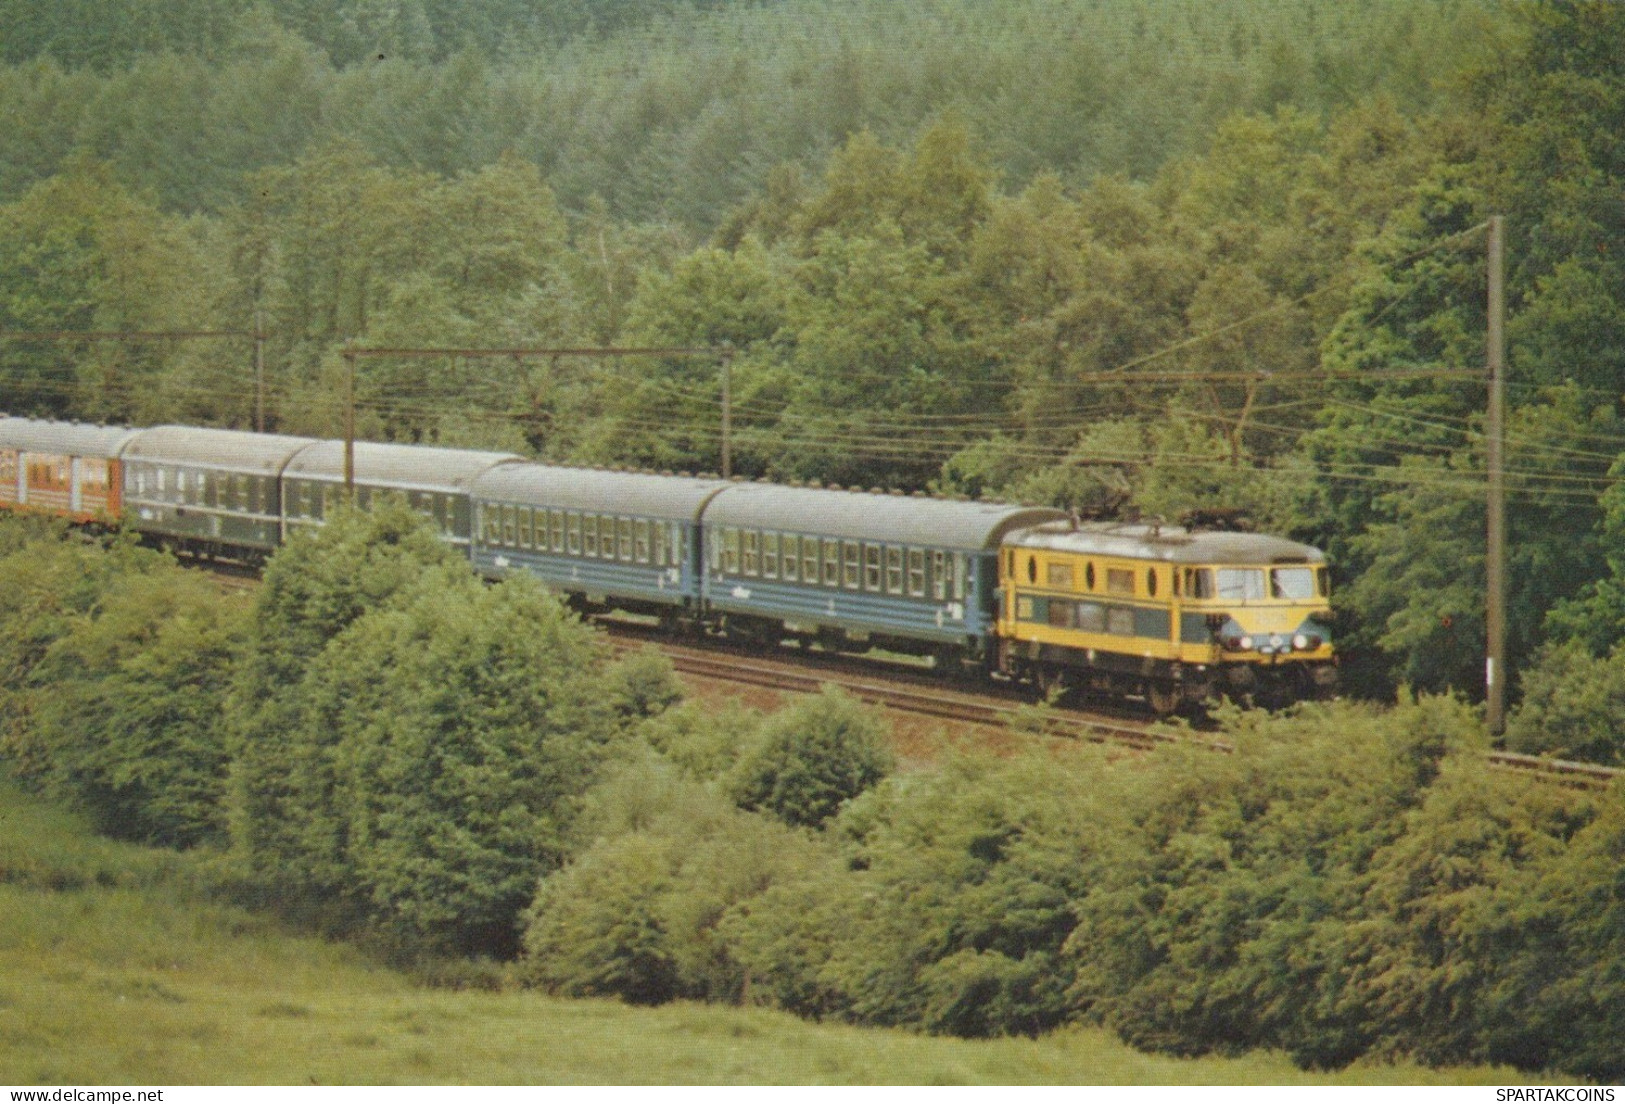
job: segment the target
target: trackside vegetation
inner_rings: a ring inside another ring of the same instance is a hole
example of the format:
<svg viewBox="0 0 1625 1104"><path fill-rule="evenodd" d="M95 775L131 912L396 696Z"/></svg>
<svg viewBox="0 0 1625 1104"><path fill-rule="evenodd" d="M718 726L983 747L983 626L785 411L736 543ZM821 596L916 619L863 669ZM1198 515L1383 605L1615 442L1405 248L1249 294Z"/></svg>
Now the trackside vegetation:
<svg viewBox="0 0 1625 1104"><path fill-rule="evenodd" d="M95 853L132 855L131 874L59 872L53 848L7 853L3 891L179 886L213 917L235 907L349 942L440 984L573 998L615 998L644 1007L691 1001L791 1013L809 1020L980 1039L1061 1039L1102 1027L1139 1049L1184 1057L1279 1052L1307 1070L1396 1061L1441 1068L1503 1064L1572 1077L1618 1079L1624 925L1616 861L1625 845L1625 793L1573 794L1486 771L1477 713L1452 697L1408 697L1393 709L1331 703L1283 713L1220 712L1230 756L1184 744L1127 760L1095 747L1035 747L1003 756L946 746L934 767L900 772L886 749L879 717L834 691L770 714L685 701L665 662L650 653L613 663L596 634L530 581L485 585L447 558L428 527L402 506L339 515L278 553L253 597L224 600L157 552L34 523L0 525L5 602L4 767L13 784L78 809L100 833L166 849ZM308 998L276 998L265 1006L307 1009ZM67 721L70 703L87 719L82 733Z"/></svg>

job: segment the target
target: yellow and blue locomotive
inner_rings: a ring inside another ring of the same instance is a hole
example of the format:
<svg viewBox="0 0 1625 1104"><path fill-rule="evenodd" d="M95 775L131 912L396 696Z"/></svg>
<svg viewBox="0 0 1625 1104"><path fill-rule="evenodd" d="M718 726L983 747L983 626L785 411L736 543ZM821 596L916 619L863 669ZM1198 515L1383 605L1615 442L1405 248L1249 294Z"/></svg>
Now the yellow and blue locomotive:
<svg viewBox="0 0 1625 1104"><path fill-rule="evenodd" d="M1003 540L1000 563L999 666L1007 674L1055 690L1074 689L1143 696L1159 714L1224 693L1270 704L1327 694L1336 682L1327 571L1323 554L1315 548L1274 536L1147 524L1055 522L1011 533Z"/></svg>

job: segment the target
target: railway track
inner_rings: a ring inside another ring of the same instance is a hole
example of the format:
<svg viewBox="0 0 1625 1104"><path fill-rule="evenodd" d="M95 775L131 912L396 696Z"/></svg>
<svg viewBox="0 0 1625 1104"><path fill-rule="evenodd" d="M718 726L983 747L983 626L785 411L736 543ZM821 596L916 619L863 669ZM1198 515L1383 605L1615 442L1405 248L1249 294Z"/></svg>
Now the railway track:
<svg viewBox="0 0 1625 1104"><path fill-rule="evenodd" d="M1124 717L1102 717L1078 709L1058 708L1040 711L1016 693L970 693L924 684L931 676L876 671L877 664L832 657L817 657L813 664L768 659L733 650L724 651L676 644L618 623L607 623L617 646L629 650L643 644L655 644L680 673L790 693L815 693L824 685L836 685L869 704L963 724L1002 729L1026 728L1040 735L1115 744L1143 751L1174 742L1193 743L1224 754L1234 750L1229 741L1190 731L1178 732L1150 721ZM1577 789L1603 790L1625 771L1604 766L1504 751L1491 751L1486 758L1492 768L1524 774L1532 779Z"/></svg>
<svg viewBox="0 0 1625 1104"><path fill-rule="evenodd" d="M1195 732L1176 732L1152 721L1126 716L1106 716L1068 708L1039 709L1019 691L990 687L971 693L943 686L936 676L903 668L880 671L878 663L831 655L804 655L793 661L764 658L737 650L680 645L636 623L598 619L618 648L628 650L650 643L658 647L681 673L788 693L814 693L826 684L838 686L868 704L956 723L1010 731L1021 728L1046 736L1115 744L1140 751L1175 742L1193 742L1220 753L1234 750L1227 741ZM1490 751L1486 761L1496 769L1514 772L1548 783L1579 789L1604 790L1625 771L1600 765L1503 751ZM258 574L234 565L206 565L224 590L250 589L258 585Z"/></svg>

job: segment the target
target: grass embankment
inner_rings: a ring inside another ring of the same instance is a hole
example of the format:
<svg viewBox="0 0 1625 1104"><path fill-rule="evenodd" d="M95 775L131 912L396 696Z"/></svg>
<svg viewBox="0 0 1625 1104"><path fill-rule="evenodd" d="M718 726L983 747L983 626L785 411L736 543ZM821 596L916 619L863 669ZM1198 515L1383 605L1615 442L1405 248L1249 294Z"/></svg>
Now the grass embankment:
<svg viewBox="0 0 1625 1104"><path fill-rule="evenodd" d="M104 1084L649 1083L653 1084L1014 1083L1168 1084L1493 1083L1508 1079L1509 1071L1424 1071L1409 1067L1358 1068L1333 1077L1305 1074L1277 1056L1181 1061L1136 1053L1100 1031L1074 1030L1038 1040L965 1041L803 1022L776 1012L684 1005L639 1010L608 1002L555 1000L527 991L475 992L426 988L349 948L286 934L265 918L210 902L198 888L198 863L185 855L117 844L94 837L74 818L0 784L0 1084Z"/></svg>

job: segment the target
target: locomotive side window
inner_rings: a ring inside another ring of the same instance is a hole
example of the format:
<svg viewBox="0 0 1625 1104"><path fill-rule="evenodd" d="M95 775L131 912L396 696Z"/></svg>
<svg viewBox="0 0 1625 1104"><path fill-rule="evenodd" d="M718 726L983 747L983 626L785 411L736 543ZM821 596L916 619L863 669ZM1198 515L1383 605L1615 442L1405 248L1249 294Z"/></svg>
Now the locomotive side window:
<svg viewBox="0 0 1625 1104"><path fill-rule="evenodd" d="M1046 568L1046 580L1049 587L1072 590L1074 583L1074 571L1071 563L1064 563L1049 562Z"/></svg>
<svg viewBox="0 0 1625 1104"><path fill-rule="evenodd" d="M1157 596L1158 586L1158 575L1155 569L1147 569L1146 576L1146 580L1147 594L1152 597Z"/></svg>
<svg viewBox="0 0 1625 1104"><path fill-rule="evenodd" d="M1301 600L1316 597L1317 588L1314 570L1308 567L1294 567L1290 568L1275 568L1270 571L1270 595L1275 598Z"/></svg>
<svg viewBox="0 0 1625 1104"><path fill-rule="evenodd" d="M1037 567L1036 557L1030 555L1027 557L1026 572L1029 583L1036 584L1038 574Z"/></svg>
<svg viewBox="0 0 1625 1104"><path fill-rule="evenodd" d="M1132 569L1107 568L1106 588L1108 593L1130 595L1135 593L1134 576Z"/></svg>
<svg viewBox="0 0 1625 1104"><path fill-rule="evenodd" d="M1087 562L1085 569L1085 586L1087 590L1092 591L1096 588L1096 572L1094 562Z"/></svg>

